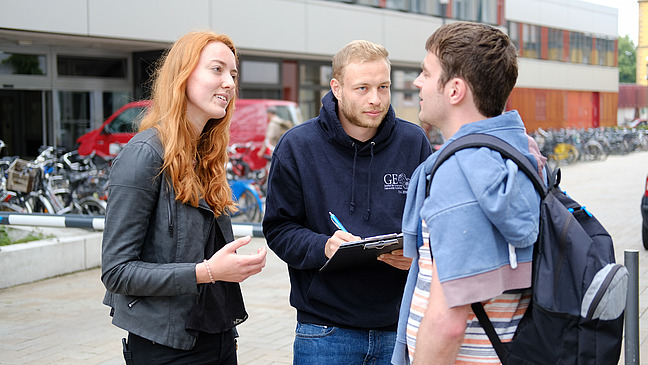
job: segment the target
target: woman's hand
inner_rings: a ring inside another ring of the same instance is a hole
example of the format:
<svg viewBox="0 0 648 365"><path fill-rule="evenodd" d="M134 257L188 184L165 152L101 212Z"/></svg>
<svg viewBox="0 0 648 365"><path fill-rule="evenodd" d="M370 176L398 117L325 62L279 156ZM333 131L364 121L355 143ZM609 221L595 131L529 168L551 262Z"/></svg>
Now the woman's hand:
<svg viewBox="0 0 648 365"><path fill-rule="evenodd" d="M252 241L250 236L245 236L227 244L214 254L206 263L200 263L196 265L196 273L197 283L206 283L211 282L209 270L214 281L241 282L251 276L260 272L265 265L267 251L265 247L259 248L257 252L247 255L240 255L235 251Z"/></svg>

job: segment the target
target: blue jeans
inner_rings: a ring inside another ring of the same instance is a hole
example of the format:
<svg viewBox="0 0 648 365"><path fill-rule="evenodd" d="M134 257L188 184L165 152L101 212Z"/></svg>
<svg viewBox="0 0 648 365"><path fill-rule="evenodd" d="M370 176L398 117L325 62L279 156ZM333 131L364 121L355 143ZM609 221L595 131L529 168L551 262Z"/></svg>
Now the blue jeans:
<svg viewBox="0 0 648 365"><path fill-rule="evenodd" d="M377 365L390 365L396 338L396 332L371 330L353 329L307 324L298 322L294 344L294 352L293 365L354 365L358 364Z"/></svg>

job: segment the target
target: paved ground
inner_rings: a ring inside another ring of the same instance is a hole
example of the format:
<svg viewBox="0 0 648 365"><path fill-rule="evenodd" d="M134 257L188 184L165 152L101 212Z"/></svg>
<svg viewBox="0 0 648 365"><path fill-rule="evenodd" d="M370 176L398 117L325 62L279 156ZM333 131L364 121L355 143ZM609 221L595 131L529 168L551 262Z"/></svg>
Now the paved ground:
<svg viewBox="0 0 648 365"><path fill-rule="evenodd" d="M0 364L123 364L120 352L120 339L126 333L110 324L108 309L101 304L103 293L99 269L90 270L0 290ZM639 250L640 274L640 315L641 349L643 354L648 354L648 316L646 312L648 304L648 252L641 246L639 203L648 169L648 151L620 157L613 156L602 162L585 163L563 168L563 189L593 212L606 226L614 238L618 261L623 263L624 249ZM266 269L260 274L241 284L250 318L240 326L239 359L240 364L290 364L296 311L288 304L289 285L286 267L273 253L269 252ZM266 242L262 239L256 239L242 252L251 252ZM648 355L644 356L640 364L648 364Z"/></svg>

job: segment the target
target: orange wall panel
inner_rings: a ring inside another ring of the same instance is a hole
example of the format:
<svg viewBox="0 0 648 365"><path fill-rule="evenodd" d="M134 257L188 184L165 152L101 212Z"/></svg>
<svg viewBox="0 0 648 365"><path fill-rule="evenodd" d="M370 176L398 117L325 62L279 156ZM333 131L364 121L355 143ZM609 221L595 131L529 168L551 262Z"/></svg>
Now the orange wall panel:
<svg viewBox="0 0 648 365"><path fill-rule="evenodd" d="M590 128L599 126L616 126L616 121L618 93L554 90L523 88L514 88L507 104L507 110L518 110L528 131L534 131L539 128L548 129L573 128Z"/></svg>

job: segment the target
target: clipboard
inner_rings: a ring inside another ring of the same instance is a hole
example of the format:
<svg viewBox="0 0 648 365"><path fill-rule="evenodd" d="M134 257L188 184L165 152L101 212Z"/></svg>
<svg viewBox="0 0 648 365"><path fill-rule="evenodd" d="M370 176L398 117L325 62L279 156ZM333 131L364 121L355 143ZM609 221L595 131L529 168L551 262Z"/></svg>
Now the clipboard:
<svg viewBox="0 0 648 365"><path fill-rule="evenodd" d="M341 270L346 268L362 266L376 261L378 256L403 247L403 233L393 233L389 234L369 237L362 240L343 243L331 258L320 268L319 272L323 273Z"/></svg>

